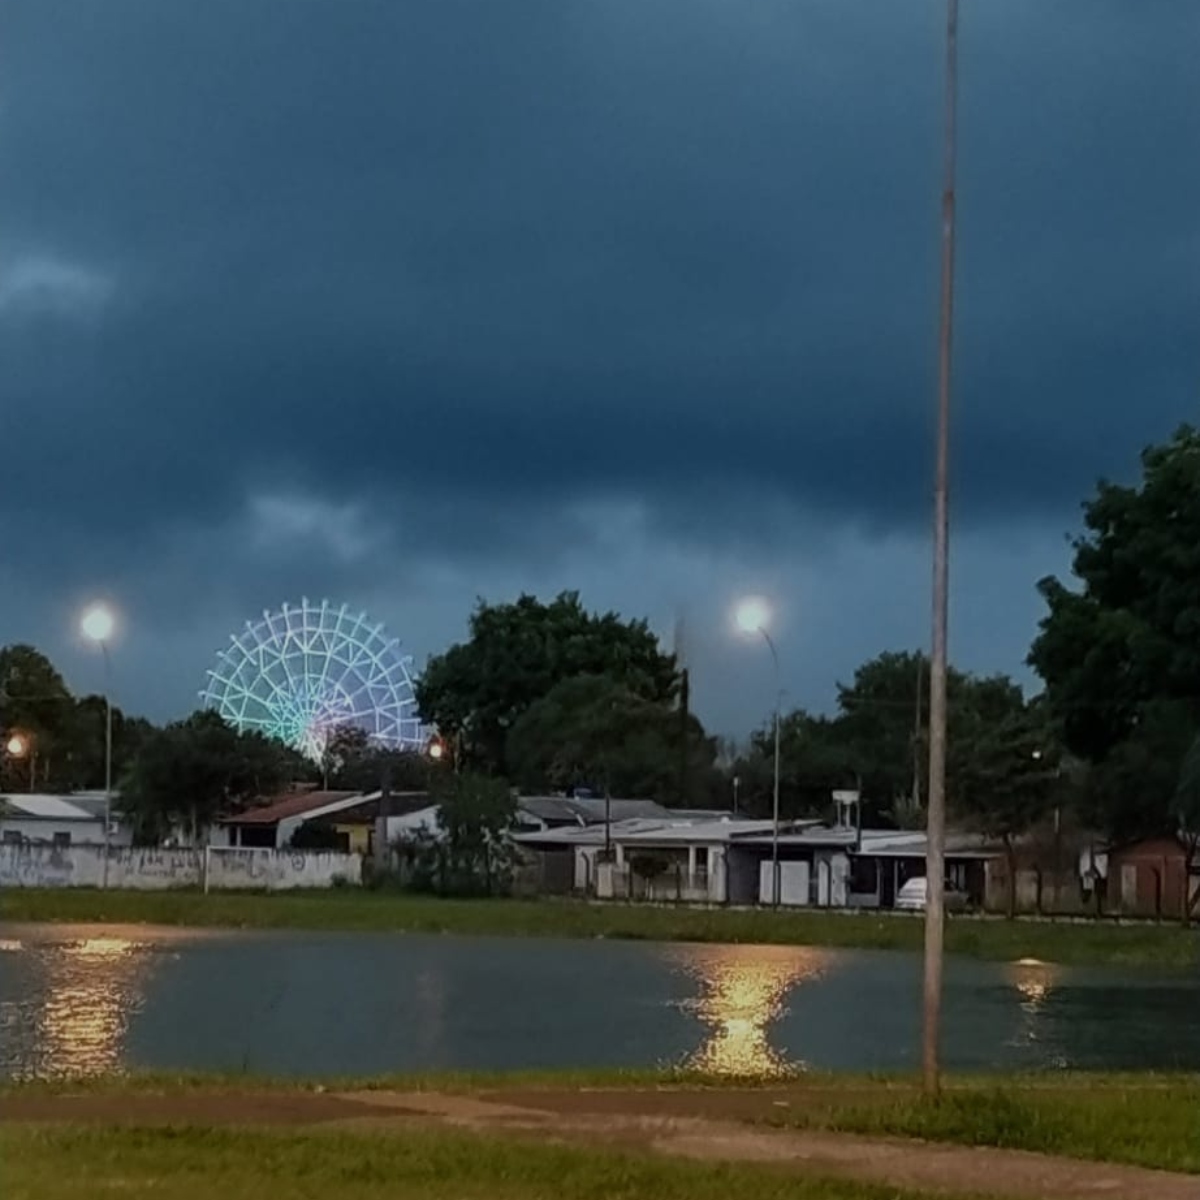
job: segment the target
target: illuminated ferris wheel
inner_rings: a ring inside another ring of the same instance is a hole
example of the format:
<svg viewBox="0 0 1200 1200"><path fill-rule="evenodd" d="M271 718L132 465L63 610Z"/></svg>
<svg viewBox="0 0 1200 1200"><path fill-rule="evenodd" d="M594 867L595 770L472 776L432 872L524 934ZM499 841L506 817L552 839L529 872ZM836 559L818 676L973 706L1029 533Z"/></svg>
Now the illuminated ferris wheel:
<svg viewBox="0 0 1200 1200"><path fill-rule="evenodd" d="M208 672L208 684L200 694L204 704L240 730L257 731L287 743L314 760L321 759L332 733L347 726L363 730L374 745L396 749L419 749L424 743L410 672L411 659L401 653L399 640L389 637L381 624L372 623L364 612L354 615L346 606L312 605L305 598L297 609L286 604L277 612L264 611L261 620L247 622L241 634L231 635L231 646L219 652L216 666Z"/></svg>

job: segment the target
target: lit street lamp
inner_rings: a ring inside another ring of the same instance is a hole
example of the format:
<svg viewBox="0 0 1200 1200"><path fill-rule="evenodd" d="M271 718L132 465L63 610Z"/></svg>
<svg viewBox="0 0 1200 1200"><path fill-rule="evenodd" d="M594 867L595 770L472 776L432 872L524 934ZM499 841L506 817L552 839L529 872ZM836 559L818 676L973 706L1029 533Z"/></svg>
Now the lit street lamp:
<svg viewBox="0 0 1200 1200"><path fill-rule="evenodd" d="M14 760L29 759L29 792L34 792L36 788L36 755L34 751L32 737L19 731L14 731L8 738L4 747L6 755Z"/></svg>
<svg viewBox="0 0 1200 1200"><path fill-rule="evenodd" d="M82 635L99 646L103 657L104 671L104 695L106 718L105 749L104 829L103 837L104 851L103 886L108 887L108 864L111 835L112 765L112 715L111 692L111 664L108 645L115 628L115 619L111 609L102 604L95 604L85 611L80 623Z"/></svg>
<svg viewBox="0 0 1200 1200"><path fill-rule="evenodd" d="M763 599L754 597L743 600L736 609L735 620L740 630L747 634L758 633L763 637L770 651L774 668L775 690L772 831L772 905L778 909L780 902L779 846L780 788L780 741L781 699L782 695L779 659L776 646L767 629L770 616L769 606Z"/></svg>

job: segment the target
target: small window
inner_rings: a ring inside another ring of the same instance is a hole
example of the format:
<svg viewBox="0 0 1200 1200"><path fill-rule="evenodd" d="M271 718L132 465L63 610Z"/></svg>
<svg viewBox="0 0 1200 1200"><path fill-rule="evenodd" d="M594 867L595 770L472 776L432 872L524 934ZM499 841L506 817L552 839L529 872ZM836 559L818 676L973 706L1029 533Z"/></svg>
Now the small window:
<svg viewBox="0 0 1200 1200"><path fill-rule="evenodd" d="M19 831L13 830L5 830L3 834L3 844L10 845L21 845L24 841L24 837Z"/></svg>
<svg viewBox="0 0 1200 1200"><path fill-rule="evenodd" d="M57 847L66 847L71 845L71 833L68 831L58 831L53 834L53 845Z"/></svg>

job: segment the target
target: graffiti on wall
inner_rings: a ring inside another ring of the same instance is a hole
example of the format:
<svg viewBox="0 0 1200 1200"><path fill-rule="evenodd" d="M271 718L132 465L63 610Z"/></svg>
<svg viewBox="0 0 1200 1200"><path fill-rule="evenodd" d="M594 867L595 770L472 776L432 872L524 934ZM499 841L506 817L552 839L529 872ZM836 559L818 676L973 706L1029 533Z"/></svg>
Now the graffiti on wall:
<svg viewBox="0 0 1200 1200"><path fill-rule="evenodd" d="M103 887L143 890L159 890L206 887L210 890L283 890L297 888L328 888L342 883L358 886L362 882L361 857L357 854L260 849L212 848L206 851L190 849L110 848L106 856L102 846L21 845L0 845L0 887L28 888Z"/></svg>

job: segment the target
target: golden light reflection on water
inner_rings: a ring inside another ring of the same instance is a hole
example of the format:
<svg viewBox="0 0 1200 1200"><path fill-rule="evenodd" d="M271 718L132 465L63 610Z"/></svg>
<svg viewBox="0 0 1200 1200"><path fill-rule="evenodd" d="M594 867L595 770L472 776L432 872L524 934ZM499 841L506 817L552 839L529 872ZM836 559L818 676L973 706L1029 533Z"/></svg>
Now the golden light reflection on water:
<svg viewBox="0 0 1200 1200"><path fill-rule="evenodd" d="M1053 964L1030 958L1023 958L1012 964L1011 971L1012 981L1021 998L1022 1009L1029 1014L1034 1015L1041 1009L1057 980L1057 968Z"/></svg>
<svg viewBox="0 0 1200 1200"><path fill-rule="evenodd" d="M105 936L38 947L39 974L22 1027L32 1044L27 1047L24 1074L65 1076L93 1074L121 1069L130 1018L141 1002L148 961L144 946L124 938Z"/></svg>
<svg viewBox="0 0 1200 1200"><path fill-rule="evenodd" d="M1047 1021L1046 1005L1061 978L1061 969L1054 964L1030 958L1023 958L1011 964L1008 969L1009 978L1019 997L1021 1020L1015 1043L1027 1045L1040 1044L1042 1053L1050 1056L1050 1061L1058 1063L1062 1058L1047 1041L1052 1035L1052 1024Z"/></svg>
<svg viewBox="0 0 1200 1200"><path fill-rule="evenodd" d="M674 954L680 966L700 984L700 995L681 1005L707 1026L707 1038L683 1063L687 1068L720 1074L744 1076L775 1076L802 1066L776 1049L770 1042L770 1026L786 1014L788 996L796 986L821 977L830 963L830 953L812 948L730 946L681 948Z"/></svg>

